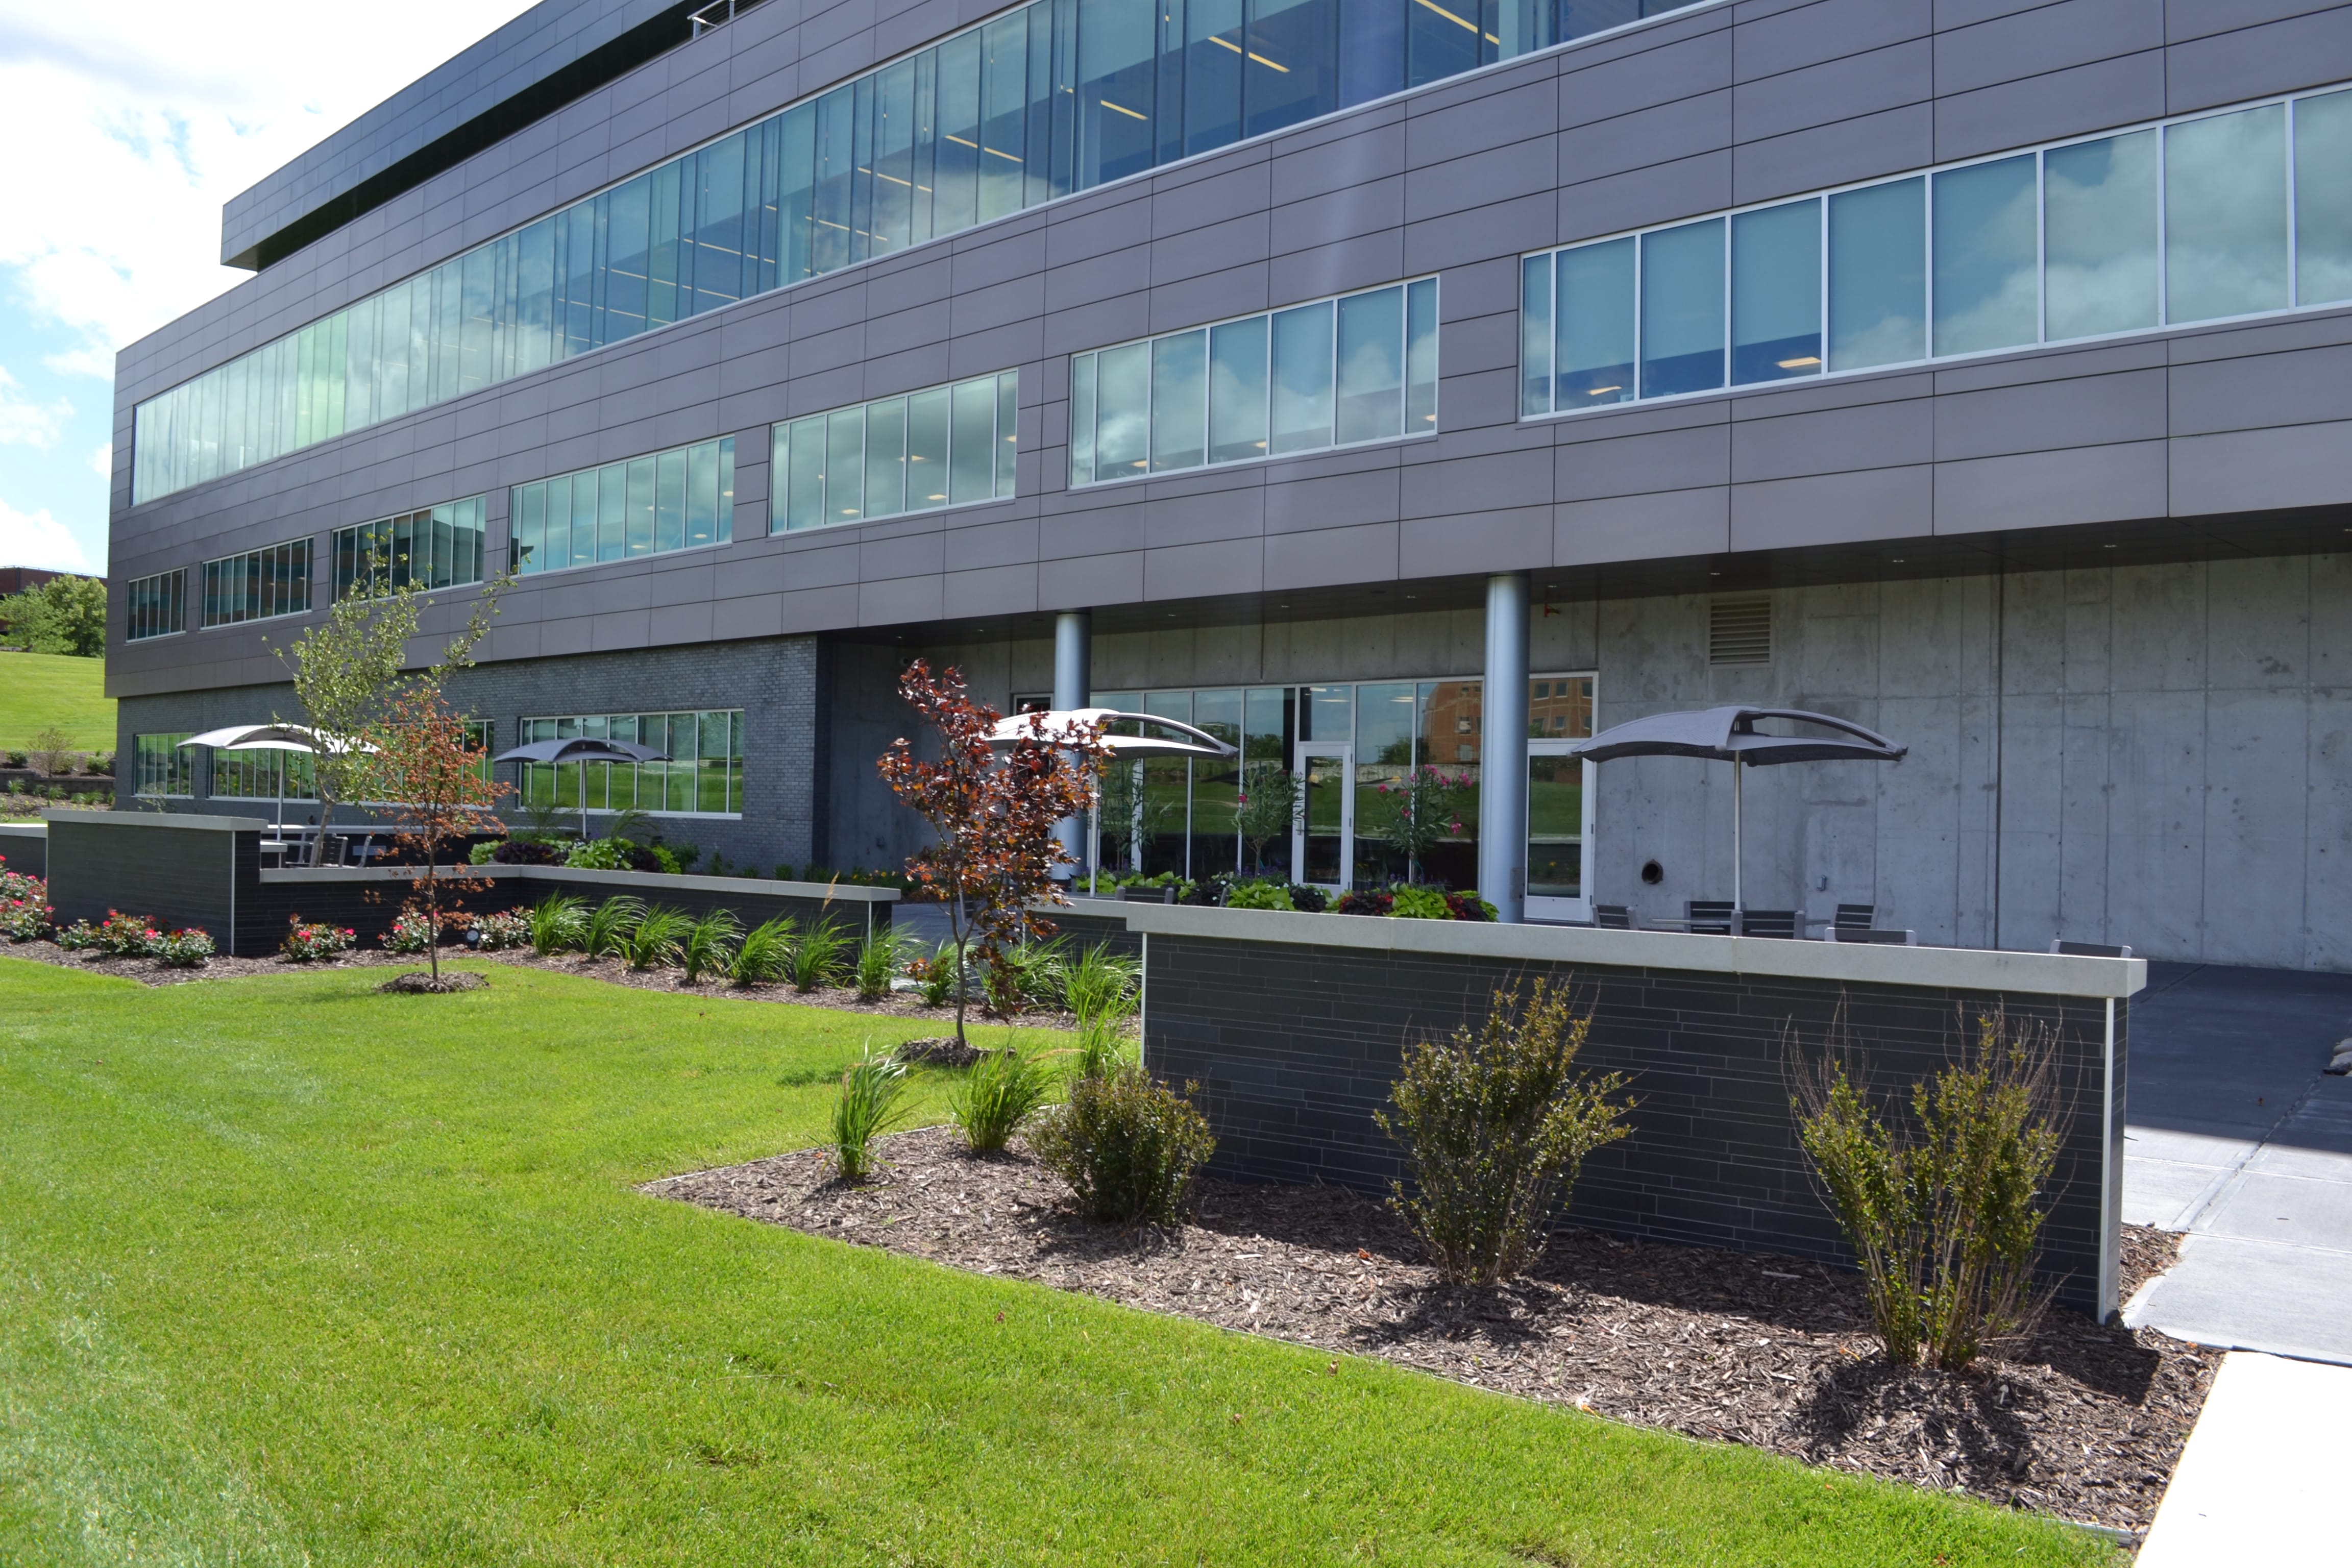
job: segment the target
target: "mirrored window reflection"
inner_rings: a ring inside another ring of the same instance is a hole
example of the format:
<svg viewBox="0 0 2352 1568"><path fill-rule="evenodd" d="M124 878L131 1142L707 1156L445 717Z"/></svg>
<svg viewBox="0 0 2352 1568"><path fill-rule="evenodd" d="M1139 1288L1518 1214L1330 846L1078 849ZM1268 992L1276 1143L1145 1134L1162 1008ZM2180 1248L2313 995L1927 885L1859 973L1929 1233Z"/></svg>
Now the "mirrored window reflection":
<svg viewBox="0 0 2352 1568"><path fill-rule="evenodd" d="M335 531L330 537L333 599L394 592L411 586L442 588L481 582L484 565L486 499L478 497ZM530 555L543 554L547 525L547 486L525 486L510 524L519 550ZM557 526L568 529L568 518Z"/></svg>
<svg viewBox="0 0 2352 1568"><path fill-rule="evenodd" d="M1437 422L1437 280L1429 279L1073 356L1071 483L1076 486L1134 476L1433 433Z"/></svg>
<svg viewBox="0 0 2352 1568"><path fill-rule="evenodd" d="M2168 321L2179 323L2280 310L2288 304L2288 209L2284 105L2272 106L2170 125L2165 132L2165 278Z"/></svg>
<svg viewBox="0 0 2352 1568"><path fill-rule="evenodd" d="M770 531L780 532L883 518L1012 495L1019 373L1011 371L789 421L772 427Z"/></svg>
<svg viewBox="0 0 2352 1568"><path fill-rule="evenodd" d="M2152 328L2158 324L2157 133L2147 131L2049 150L2044 156L2045 338L2053 341Z"/></svg>
<svg viewBox="0 0 2352 1568"><path fill-rule="evenodd" d="M306 538L203 563L202 626L212 627L308 612L311 602L311 541Z"/></svg>
<svg viewBox="0 0 2352 1568"><path fill-rule="evenodd" d="M1832 370L1849 370L1918 360L1927 356L1925 180L1913 178L1835 195L1829 199L1829 310Z"/></svg>
<svg viewBox="0 0 2352 1568"><path fill-rule="evenodd" d="M730 437L516 487L509 493L509 555L512 570L525 575L723 542L731 539L734 500L734 437ZM340 546L335 567L341 584L344 560ZM352 570L362 568L355 538Z"/></svg>
<svg viewBox="0 0 2352 1568"><path fill-rule="evenodd" d="M636 810L656 815L739 816L743 812L744 721L741 710L529 717L519 724L520 743L582 737L614 740L654 747L663 753L662 759L635 764L608 763L520 764L518 794L525 807L557 811L616 812Z"/></svg>
<svg viewBox="0 0 2352 1568"><path fill-rule="evenodd" d="M134 579L125 584L125 641L178 634L185 630L184 571L177 570Z"/></svg>
<svg viewBox="0 0 2352 1568"><path fill-rule="evenodd" d="M1635 241L1629 237L1559 252L1557 258L1557 287L1555 367L1556 409L1568 410L1632 401L1635 395Z"/></svg>
<svg viewBox="0 0 2352 1568"><path fill-rule="evenodd" d="M2296 279L2299 304L2313 305L2352 300L2352 182L2343 172L2352 169L2352 90L2297 100L2294 106L2295 178Z"/></svg>
<svg viewBox="0 0 2352 1568"><path fill-rule="evenodd" d="M2028 154L1939 174L1935 179L1935 303L1934 348L1938 356L1993 350L2037 342L2040 333L2039 235L2036 205L2037 160Z"/></svg>
<svg viewBox="0 0 2352 1568"><path fill-rule="evenodd" d="M134 410L133 502L142 502L799 280L913 246L1080 190L1491 62L1696 3L1688 0L1037 0L886 65L410 279L147 402Z"/></svg>
<svg viewBox="0 0 2352 1568"><path fill-rule="evenodd" d="M1642 239L1642 395L1660 397L1724 385L1725 283L1725 220L1714 219L1648 234Z"/></svg>
<svg viewBox="0 0 2352 1568"><path fill-rule="evenodd" d="M1731 346L1732 381L1743 384L1821 374L1822 367L1821 338L1821 203L1805 201L1739 215L1732 220Z"/></svg>

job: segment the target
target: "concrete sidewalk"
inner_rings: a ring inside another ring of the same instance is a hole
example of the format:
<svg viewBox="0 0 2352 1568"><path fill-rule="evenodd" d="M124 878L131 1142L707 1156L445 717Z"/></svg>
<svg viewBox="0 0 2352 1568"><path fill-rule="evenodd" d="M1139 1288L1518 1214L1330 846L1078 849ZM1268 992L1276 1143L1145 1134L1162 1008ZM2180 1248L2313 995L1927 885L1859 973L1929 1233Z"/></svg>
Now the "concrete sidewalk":
<svg viewBox="0 0 2352 1568"><path fill-rule="evenodd" d="M2199 1343L2352 1364L2352 1319L2342 1309L2352 1297L2352 1079L2322 1076L2332 1045L2352 1029L2352 977L2164 964L2132 1011L2124 1220L2186 1233L2179 1264L2126 1304L2125 1321Z"/></svg>
<svg viewBox="0 0 2352 1568"><path fill-rule="evenodd" d="M2241 1565L2315 1564L2352 1560L2339 1515L2341 1412L2352 1407L2352 1369L2241 1352L2226 1357L2137 1562L2137 1568L2237 1568Z"/></svg>

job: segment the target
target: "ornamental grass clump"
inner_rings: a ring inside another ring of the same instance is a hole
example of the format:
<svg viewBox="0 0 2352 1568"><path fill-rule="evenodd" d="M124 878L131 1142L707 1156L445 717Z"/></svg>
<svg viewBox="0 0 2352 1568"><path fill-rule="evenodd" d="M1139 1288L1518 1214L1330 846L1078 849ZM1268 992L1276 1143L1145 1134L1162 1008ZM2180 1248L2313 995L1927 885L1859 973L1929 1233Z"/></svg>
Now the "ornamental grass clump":
<svg viewBox="0 0 2352 1568"><path fill-rule="evenodd" d="M1044 1104L1052 1080L1043 1064L1010 1048L984 1053L950 1095L949 1112L972 1153L983 1154L1002 1152L1011 1137Z"/></svg>
<svg viewBox="0 0 2352 1568"><path fill-rule="evenodd" d="M584 947L589 934L590 919L584 900L575 895L551 894L530 910L529 942L540 956L550 956Z"/></svg>
<svg viewBox="0 0 2352 1568"><path fill-rule="evenodd" d="M632 896L621 895L606 899L588 912L581 946L588 957L625 956L627 942L647 911L643 901Z"/></svg>
<svg viewBox="0 0 2352 1568"><path fill-rule="evenodd" d="M727 970L730 979L740 987L773 983L785 977L789 972L796 922L789 917L774 917L746 931L733 952Z"/></svg>
<svg viewBox="0 0 2352 1568"><path fill-rule="evenodd" d="M906 1118L912 1107L902 1101L907 1068L888 1052L877 1056L869 1041L861 1058L845 1071L833 1121L833 1150L841 1178L855 1183L869 1179L873 1166L872 1142Z"/></svg>
<svg viewBox="0 0 2352 1568"><path fill-rule="evenodd" d="M1496 991L1480 1032L1461 1026L1445 1039L1423 1041L1406 1051L1402 1075L1390 1091L1394 1112L1374 1112L1376 1125L1406 1148L1414 1184L1394 1184L1391 1205L1422 1240L1448 1284L1490 1286L1522 1274L1541 1252L1547 1222L1571 1189L1584 1156L1630 1132L1622 1120L1633 1102L1613 1100L1625 1081L1618 1073L1590 1080L1573 1071L1591 1019L1573 1013L1567 994L1539 979L1523 1004L1519 988Z"/></svg>
<svg viewBox="0 0 2352 1568"><path fill-rule="evenodd" d="M873 1003L887 997L892 980L898 976L904 951L904 938L891 927L877 928L859 943L850 968L859 1001Z"/></svg>
<svg viewBox="0 0 2352 1568"><path fill-rule="evenodd" d="M705 975L728 973L743 931L740 921L730 910L715 909L694 920L677 942L678 959L686 984L698 984Z"/></svg>
<svg viewBox="0 0 2352 1568"><path fill-rule="evenodd" d="M1836 1049L1795 1067L1792 1104L1800 1115L1800 1140L1860 1262L1874 1329L1891 1363L1958 1370L1971 1364L1987 1344L2029 1331L2044 1303L2032 1283L2048 1180L2063 1136L2053 1029L2045 1023L2014 1026L1999 1013L1979 1019L1974 1039L1942 1071L1911 1085L1907 1119L1898 1100L1883 1118Z"/></svg>
<svg viewBox="0 0 2352 1568"><path fill-rule="evenodd" d="M809 928L790 948L788 964L790 976L796 991L810 993L838 979L852 947L852 938L835 921L827 921Z"/></svg>
<svg viewBox="0 0 2352 1568"><path fill-rule="evenodd" d="M1102 1077L1080 1077L1070 1082L1067 1101L1037 1115L1027 1142L1043 1163L1069 1185L1081 1214L1097 1220L1122 1224L1147 1221L1169 1226L1181 1222L1193 1175L1213 1152L1216 1143L1202 1115L1186 1098L1155 1080L1139 1068L1121 1067Z"/></svg>
<svg viewBox="0 0 2352 1568"><path fill-rule="evenodd" d="M621 942L620 952L633 970L643 971L677 964L681 961L683 944L694 923L683 910L657 905L645 910Z"/></svg>

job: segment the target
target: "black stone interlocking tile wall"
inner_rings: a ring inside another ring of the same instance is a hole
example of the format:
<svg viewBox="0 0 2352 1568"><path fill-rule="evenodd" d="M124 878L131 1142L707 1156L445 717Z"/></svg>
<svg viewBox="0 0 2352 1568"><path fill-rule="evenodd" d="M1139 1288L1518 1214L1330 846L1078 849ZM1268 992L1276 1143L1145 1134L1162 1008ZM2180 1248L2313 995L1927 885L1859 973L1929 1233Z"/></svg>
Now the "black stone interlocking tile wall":
<svg viewBox="0 0 2352 1568"><path fill-rule="evenodd" d="M111 910L146 916L167 926L202 928L228 952L240 892L250 886L258 865L257 831L236 831L205 824L125 823L119 815L93 813L50 821L47 855L49 900L60 927L82 920L99 922Z"/></svg>
<svg viewBox="0 0 2352 1568"><path fill-rule="evenodd" d="M1179 1084L1192 1082L1219 1142L1210 1170L1240 1180L1331 1184L1381 1195L1408 1173L1402 1149L1374 1126L1409 1042L1483 1020L1494 991L1543 977L1568 986L1593 1020L1580 1062L1593 1073L1622 1072L1636 1102L1630 1137L1593 1155L1573 1190L1570 1222L1625 1237L1846 1262L1853 1258L1798 1146L1790 1101L1791 1050L1818 1056L1836 1032L1877 1092L1902 1091L1943 1066L1978 1017L1999 1009L2013 1023L2046 1022L2056 1029L2067 1123L2043 1233L2043 1275L2062 1302L2095 1312L2103 1247L2101 1201L2105 1005L2101 1000L1747 977L1711 972L1555 965L1151 935L1147 943L1146 1060L1152 1072ZM2111 1129L2119 1183L2126 1005L2118 1001Z"/></svg>

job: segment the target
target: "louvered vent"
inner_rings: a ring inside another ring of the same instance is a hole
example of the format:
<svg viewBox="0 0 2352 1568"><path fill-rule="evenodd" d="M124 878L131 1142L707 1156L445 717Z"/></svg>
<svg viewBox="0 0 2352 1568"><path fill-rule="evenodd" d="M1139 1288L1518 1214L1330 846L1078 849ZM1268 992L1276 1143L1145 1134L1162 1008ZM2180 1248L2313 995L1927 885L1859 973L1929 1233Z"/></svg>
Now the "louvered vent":
<svg viewBox="0 0 2352 1568"><path fill-rule="evenodd" d="M1766 665L1771 659L1771 605L1769 597L1742 598L1717 598L1711 602L1710 619L1709 660L1711 666Z"/></svg>

